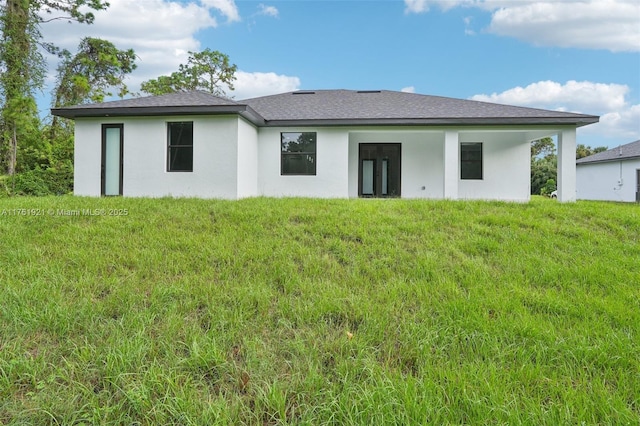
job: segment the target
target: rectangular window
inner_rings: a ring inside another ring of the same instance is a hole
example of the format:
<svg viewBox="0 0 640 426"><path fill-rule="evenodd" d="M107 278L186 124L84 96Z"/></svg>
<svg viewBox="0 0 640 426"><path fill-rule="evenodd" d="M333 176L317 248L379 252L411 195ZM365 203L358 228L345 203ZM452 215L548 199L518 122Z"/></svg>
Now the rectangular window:
<svg viewBox="0 0 640 426"><path fill-rule="evenodd" d="M315 132L287 132L281 134L281 175L316 175L316 143L317 137Z"/></svg>
<svg viewBox="0 0 640 426"><path fill-rule="evenodd" d="M470 180L479 180L483 179L483 143L461 143L460 148L460 154L461 162L460 167L461 179Z"/></svg>
<svg viewBox="0 0 640 426"><path fill-rule="evenodd" d="M168 144L167 171L193 172L193 122L167 122Z"/></svg>

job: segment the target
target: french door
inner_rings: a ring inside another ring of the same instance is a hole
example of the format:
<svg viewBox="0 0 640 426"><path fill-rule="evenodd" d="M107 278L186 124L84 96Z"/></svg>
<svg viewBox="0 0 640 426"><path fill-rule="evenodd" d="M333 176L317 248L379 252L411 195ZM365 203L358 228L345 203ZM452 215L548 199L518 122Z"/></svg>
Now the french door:
<svg viewBox="0 0 640 426"><path fill-rule="evenodd" d="M123 124L102 124L102 151L101 174L101 194L105 196L115 196L123 194Z"/></svg>
<svg viewBox="0 0 640 426"><path fill-rule="evenodd" d="M360 197L400 197L401 193L401 144L397 143L361 143L359 146L359 180L358 193Z"/></svg>

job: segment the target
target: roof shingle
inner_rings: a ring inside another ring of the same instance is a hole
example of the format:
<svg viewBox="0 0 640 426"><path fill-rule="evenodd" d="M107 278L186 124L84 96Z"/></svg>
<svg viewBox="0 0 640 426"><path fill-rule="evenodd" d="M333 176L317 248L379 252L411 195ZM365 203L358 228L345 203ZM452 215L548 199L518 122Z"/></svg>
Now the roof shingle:
<svg viewBox="0 0 640 426"><path fill-rule="evenodd" d="M640 140L638 140L633 142L614 148L579 159L575 162L579 164L622 160L625 159L640 158Z"/></svg>
<svg viewBox="0 0 640 426"><path fill-rule="evenodd" d="M52 114L71 118L108 116L190 114L221 114L240 113L258 126L319 125L416 125L475 124L573 124L580 126L597 122L596 116L504 105L475 101L390 91L319 90L291 92L237 101L230 100L202 92L181 92L164 95L53 109Z"/></svg>
<svg viewBox="0 0 640 426"><path fill-rule="evenodd" d="M538 109L504 105L483 102L401 92L384 91L318 90L319 91L291 92L240 101L248 104L268 121L311 120L381 119L455 119L504 118L565 118L588 117L583 115Z"/></svg>
<svg viewBox="0 0 640 426"><path fill-rule="evenodd" d="M141 97L91 104L78 105L60 109L77 109L130 108L174 107L197 106L239 105L235 101L216 96L205 92L197 91L189 91L185 92L176 92L162 95Z"/></svg>

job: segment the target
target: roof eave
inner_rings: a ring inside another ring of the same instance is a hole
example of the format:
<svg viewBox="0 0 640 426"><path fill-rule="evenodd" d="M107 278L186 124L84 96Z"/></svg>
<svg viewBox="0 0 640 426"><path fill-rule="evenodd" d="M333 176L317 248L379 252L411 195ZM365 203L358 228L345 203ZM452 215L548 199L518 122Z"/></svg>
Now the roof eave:
<svg viewBox="0 0 640 426"><path fill-rule="evenodd" d="M93 108L89 107L83 108L53 108L51 111L52 115L73 119L75 118L98 117L152 116L171 115L208 115L231 114L244 112L248 107L244 105L216 105L214 106L172 106L150 107L125 107L103 108Z"/></svg>
<svg viewBox="0 0 640 426"><path fill-rule="evenodd" d="M268 127L317 126L392 126L457 125L461 126L476 125L574 125L578 127L590 124L596 123L600 120L598 116L583 116L579 117L563 117L548 118L544 117L532 118L512 118L508 117L504 118L377 118L355 119L300 119L278 120L266 120L264 125Z"/></svg>
<svg viewBox="0 0 640 426"><path fill-rule="evenodd" d="M265 119L258 113L254 109L247 105L243 105L246 110L239 112L240 115L255 125L260 127L265 126Z"/></svg>
<svg viewBox="0 0 640 426"><path fill-rule="evenodd" d="M640 155L634 155L632 156L623 156L615 158L602 159L598 160L578 161L575 163L578 165L601 163L614 162L631 160L640 159Z"/></svg>

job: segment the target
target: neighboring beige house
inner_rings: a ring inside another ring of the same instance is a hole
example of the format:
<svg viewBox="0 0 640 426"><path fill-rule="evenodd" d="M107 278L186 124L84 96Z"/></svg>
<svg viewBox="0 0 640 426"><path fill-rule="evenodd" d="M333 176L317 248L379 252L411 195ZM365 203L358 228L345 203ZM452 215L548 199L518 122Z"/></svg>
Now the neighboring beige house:
<svg viewBox="0 0 640 426"><path fill-rule="evenodd" d="M627 144L577 160L577 198L589 200L603 200L633 202L640 202L640 140Z"/></svg>
<svg viewBox="0 0 640 426"><path fill-rule="evenodd" d="M559 158L558 200L575 201L575 168L576 128L597 122L597 116L561 112L391 91L318 90L292 92L238 101L225 99L201 92L180 92L167 95L53 109L53 115L75 119L74 194L89 196L114 195L153 197L170 196L236 199L255 196L282 196L339 198L384 197L447 199L484 199L526 201L530 198L530 141L557 134Z"/></svg>

